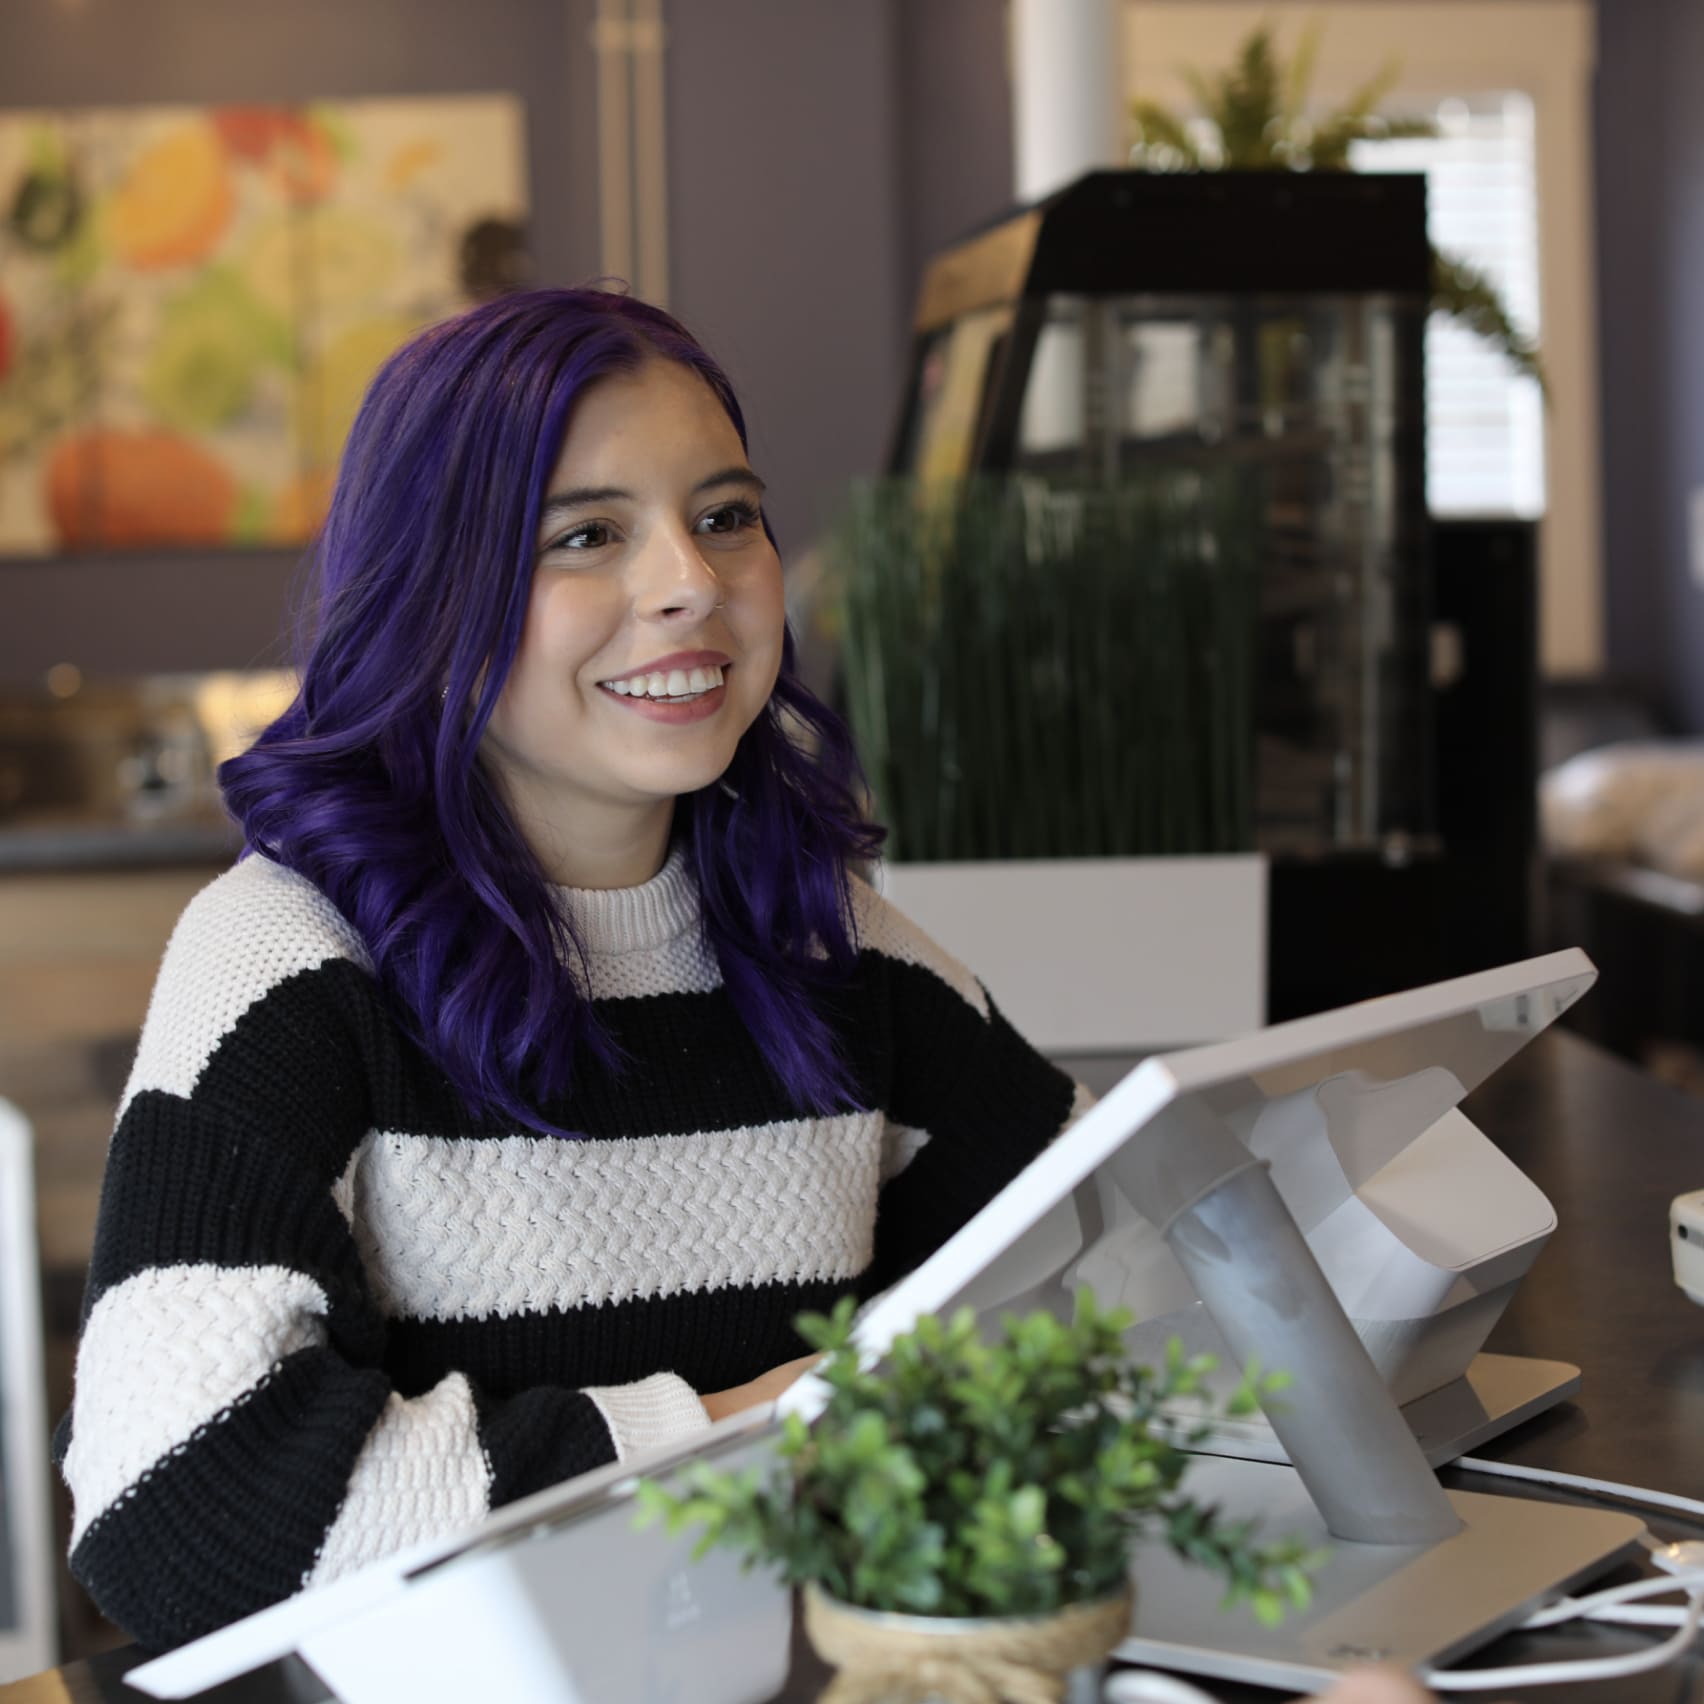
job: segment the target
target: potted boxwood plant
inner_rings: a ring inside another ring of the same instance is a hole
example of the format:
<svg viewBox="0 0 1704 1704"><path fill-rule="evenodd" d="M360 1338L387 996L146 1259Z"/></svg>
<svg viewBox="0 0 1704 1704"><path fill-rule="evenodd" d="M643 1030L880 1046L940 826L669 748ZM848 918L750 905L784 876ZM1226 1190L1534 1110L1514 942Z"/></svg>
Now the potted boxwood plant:
<svg viewBox="0 0 1704 1704"><path fill-rule="evenodd" d="M1195 1432L1171 1406L1199 1394L1211 1361L1186 1357L1174 1342L1161 1369L1135 1365L1123 1339L1131 1316L1103 1309L1083 1290L1069 1324L1046 1312L1006 1317L993 1341L985 1341L969 1309L946 1321L927 1316L894 1342L880 1367L865 1367L852 1340L853 1303L799 1321L800 1334L822 1353L827 1400L813 1425L790 1413L768 1470L721 1471L699 1463L679 1493L650 1482L639 1488L643 1517L702 1532L696 1554L720 1545L804 1588L806 1627L820 1655L842 1671L825 1699L848 1704L893 1700L1044 1704L1061 1699L1072 1672L1099 1665L1126 1634L1130 1618L1129 1548L1147 1534L1225 1578L1228 1602L1244 1601L1265 1621L1309 1600L1311 1556L1297 1540L1263 1540L1246 1524L1227 1524L1183 1489ZM1283 1381L1250 1371L1225 1412L1245 1413Z"/></svg>

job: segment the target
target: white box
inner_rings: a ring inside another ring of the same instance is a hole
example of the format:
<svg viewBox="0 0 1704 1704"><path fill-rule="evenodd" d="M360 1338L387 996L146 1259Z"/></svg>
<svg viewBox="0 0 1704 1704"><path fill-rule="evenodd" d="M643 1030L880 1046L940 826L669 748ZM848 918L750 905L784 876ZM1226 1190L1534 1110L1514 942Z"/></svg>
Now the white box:
<svg viewBox="0 0 1704 1704"><path fill-rule="evenodd" d="M878 884L893 903L981 979L1013 1026L1041 1050L1058 1054L1154 1050L1248 1034L1266 1021L1267 859L1258 853L1198 856L886 864Z"/></svg>

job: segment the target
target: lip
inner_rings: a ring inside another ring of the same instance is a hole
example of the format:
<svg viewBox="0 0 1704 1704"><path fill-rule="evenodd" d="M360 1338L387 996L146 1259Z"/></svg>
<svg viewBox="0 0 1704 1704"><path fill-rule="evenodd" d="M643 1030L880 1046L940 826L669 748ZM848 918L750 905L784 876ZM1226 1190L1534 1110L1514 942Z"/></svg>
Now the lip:
<svg viewBox="0 0 1704 1704"><path fill-rule="evenodd" d="M610 703L629 713L663 724L682 724L699 722L714 716L722 707L726 698L726 685L713 688L688 701L673 703L636 696L622 696L606 692L601 695Z"/></svg>
<svg viewBox="0 0 1704 1704"><path fill-rule="evenodd" d="M598 685L603 686L619 680L627 680L657 672L666 673L675 669L688 670L694 667L731 667L731 659L724 653L711 650L695 650L671 653L652 660L616 675L600 679Z"/></svg>

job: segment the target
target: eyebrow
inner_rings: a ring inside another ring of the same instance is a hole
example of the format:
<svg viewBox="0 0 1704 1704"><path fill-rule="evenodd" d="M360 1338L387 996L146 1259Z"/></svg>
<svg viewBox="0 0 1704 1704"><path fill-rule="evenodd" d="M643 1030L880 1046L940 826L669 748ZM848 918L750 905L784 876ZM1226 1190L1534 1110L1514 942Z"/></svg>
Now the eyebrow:
<svg viewBox="0 0 1704 1704"><path fill-rule="evenodd" d="M588 486L572 488L552 494L544 501L540 516L541 524L564 512L608 502L635 500L635 494L627 489L613 486ZM698 481L689 494L694 496L718 487L737 484L754 489L760 496L766 489L764 481L749 467L737 465L722 469Z"/></svg>

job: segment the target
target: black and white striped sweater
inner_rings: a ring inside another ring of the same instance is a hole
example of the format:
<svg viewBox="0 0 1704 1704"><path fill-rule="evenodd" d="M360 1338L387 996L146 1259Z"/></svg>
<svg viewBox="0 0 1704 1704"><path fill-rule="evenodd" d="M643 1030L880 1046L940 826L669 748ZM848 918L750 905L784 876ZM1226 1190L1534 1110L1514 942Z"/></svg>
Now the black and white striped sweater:
<svg viewBox="0 0 1704 1704"><path fill-rule="evenodd" d="M972 976L862 883L855 884L859 974L832 1003L866 1111L798 1117L735 1013L699 924L695 887L678 858L638 889L564 893L589 954L590 995L629 1063L617 1073L586 1061L552 1119L586 1140L545 1138L473 1116L386 1010L358 935L310 881L256 856L218 878L192 902L172 935L109 1152L62 1467L75 1499L71 1567L105 1613L149 1647L166 1648L576 1473L708 1425L695 1392L734 1386L803 1352L790 1321L849 1290L874 1294L935 1249L1070 1120L1074 1085L1012 1031Z"/></svg>

